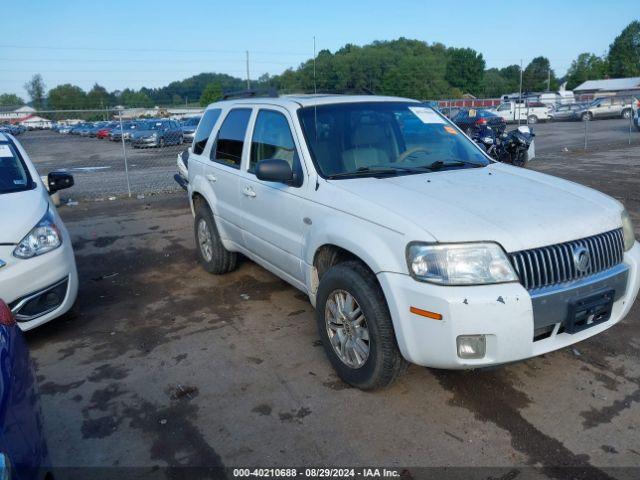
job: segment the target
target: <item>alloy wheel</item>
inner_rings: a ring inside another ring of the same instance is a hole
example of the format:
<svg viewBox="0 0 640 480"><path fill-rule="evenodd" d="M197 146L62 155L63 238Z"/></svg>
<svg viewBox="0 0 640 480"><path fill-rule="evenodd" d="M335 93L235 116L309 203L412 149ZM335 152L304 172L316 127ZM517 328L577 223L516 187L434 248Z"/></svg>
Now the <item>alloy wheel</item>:
<svg viewBox="0 0 640 480"><path fill-rule="evenodd" d="M334 290L327 299L325 309L325 318L326 330L333 349L340 360L347 366L354 369L362 367L368 359L370 351L370 339L368 325L364 314L355 298L348 292L344 290Z"/></svg>
<svg viewBox="0 0 640 480"><path fill-rule="evenodd" d="M205 261L210 262L213 257L213 243L211 233L209 229L208 225L205 219L201 218L198 223L197 232L199 247L203 257Z"/></svg>

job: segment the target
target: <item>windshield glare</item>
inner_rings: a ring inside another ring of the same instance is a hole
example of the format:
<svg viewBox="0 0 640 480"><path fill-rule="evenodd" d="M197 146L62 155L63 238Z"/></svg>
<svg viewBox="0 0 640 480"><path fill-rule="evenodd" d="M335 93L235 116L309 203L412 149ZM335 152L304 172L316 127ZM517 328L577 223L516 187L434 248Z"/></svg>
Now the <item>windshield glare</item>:
<svg viewBox="0 0 640 480"><path fill-rule="evenodd" d="M22 161L11 144L7 143L0 143L0 194L11 193L30 189L32 184L30 175Z"/></svg>
<svg viewBox="0 0 640 480"><path fill-rule="evenodd" d="M368 102L362 103L323 105L299 109L300 121L316 165L323 176L342 175L363 170L386 169L397 169L399 173L421 173L408 171L412 169L426 169L437 166L439 170L447 168L447 164L451 164L451 168L468 168L487 165L490 161L476 146L456 129L448 120L431 108L418 103L400 102Z"/></svg>

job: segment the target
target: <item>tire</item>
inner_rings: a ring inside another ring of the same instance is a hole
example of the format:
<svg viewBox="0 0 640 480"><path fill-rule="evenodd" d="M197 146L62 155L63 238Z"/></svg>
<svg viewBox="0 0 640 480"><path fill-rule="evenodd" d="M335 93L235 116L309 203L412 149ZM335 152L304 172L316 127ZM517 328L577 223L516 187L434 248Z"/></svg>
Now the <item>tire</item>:
<svg viewBox="0 0 640 480"><path fill-rule="evenodd" d="M531 115L527 117L527 123L530 124L537 124L538 120L538 117L535 115Z"/></svg>
<svg viewBox="0 0 640 480"><path fill-rule="evenodd" d="M202 201L198 201L195 207L194 232L199 262L206 271L212 274L222 274L230 272L236 268L237 260L237 253L228 251L223 245L218 232L213 215L208 206Z"/></svg>
<svg viewBox="0 0 640 480"><path fill-rule="evenodd" d="M624 119L628 119L632 117L632 110L630 109L624 109L621 114L621 117Z"/></svg>
<svg viewBox="0 0 640 480"><path fill-rule="evenodd" d="M399 351L390 314L383 293L373 273L358 261L348 261L332 267L323 275L317 292L316 315L317 326L324 348L329 360L339 377L348 384L363 390L374 390L388 386L407 369L408 364ZM349 312L359 311L361 314L355 317L359 322L354 321L349 323L348 332L344 322L342 328L334 321L344 310L337 307L336 296L342 296L344 305L349 305ZM340 349L338 345L334 348L334 342L345 346L359 344L358 348L354 347L348 359L352 361L352 366L341 358L336 350ZM363 346L369 348L365 356L363 353ZM360 351L357 357L355 351ZM350 295L353 301L348 300Z"/></svg>
<svg viewBox="0 0 640 480"><path fill-rule="evenodd" d="M160 148L164 148L165 144L165 142L164 138L160 138L158 141L158 147Z"/></svg>
<svg viewBox="0 0 640 480"><path fill-rule="evenodd" d="M582 113L580 118L581 118L582 121L591 121L593 118L593 114L590 112L584 112L586 113Z"/></svg>
<svg viewBox="0 0 640 480"><path fill-rule="evenodd" d="M177 141L176 145L180 145L184 143L184 137L182 136L181 135L178 139L178 143Z"/></svg>

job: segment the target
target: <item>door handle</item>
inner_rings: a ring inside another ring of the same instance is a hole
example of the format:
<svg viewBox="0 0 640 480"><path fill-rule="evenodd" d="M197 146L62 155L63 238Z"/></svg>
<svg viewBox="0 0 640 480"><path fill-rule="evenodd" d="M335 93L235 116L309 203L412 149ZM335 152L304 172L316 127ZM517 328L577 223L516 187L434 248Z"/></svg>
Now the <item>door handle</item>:
<svg viewBox="0 0 640 480"><path fill-rule="evenodd" d="M209 182L214 183L218 180L217 179L214 175L210 174L207 174L206 177Z"/></svg>
<svg viewBox="0 0 640 480"><path fill-rule="evenodd" d="M243 194L248 197L252 198L256 197L256 193L255 192L251 187L245 187L243 190Z"/></svg>

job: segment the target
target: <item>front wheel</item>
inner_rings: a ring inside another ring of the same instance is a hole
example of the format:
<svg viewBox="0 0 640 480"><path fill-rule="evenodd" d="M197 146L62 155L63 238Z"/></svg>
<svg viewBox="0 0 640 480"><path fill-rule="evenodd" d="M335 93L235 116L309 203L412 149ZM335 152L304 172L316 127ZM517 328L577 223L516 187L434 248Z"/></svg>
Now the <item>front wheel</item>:
<svg viewBox="0 0 640 480"><path fill-rule="evenodd" d="M405 371L407 365L398 348L390 314L381 288L374 274L358 261L349 261L335 266L328 270L322 278L317 292L316 315L317 327L326 353L332 365L341 379L347 383L363 390L372 390L384 387L390 384Z"/></svg>
<svg viewBox="0 0 640 480"><path fill-rule="evenodd" d="M622 118L627 119L631 118L632 116L632 110L630 109L624 109L622 113Z"/></svg>
<svg viewBox="0 0 640 480"><path fill-rule="evenodd" d="M210 209L204 202L200 201L195 205L195 211L194 230L199 262L206 271L213 274L221 274L230 272L235 269L237 261L237 253L228 251L223 245L215 223L213 215Z"/></svg>
<svg viewBox="0 0 640 480"><path fill-rule="evenodd" d="M593 114L590 112L586 112L581 115L581 120L584 121L591 121L593 117Z"/></svg>

